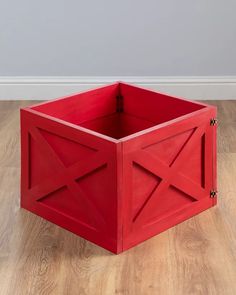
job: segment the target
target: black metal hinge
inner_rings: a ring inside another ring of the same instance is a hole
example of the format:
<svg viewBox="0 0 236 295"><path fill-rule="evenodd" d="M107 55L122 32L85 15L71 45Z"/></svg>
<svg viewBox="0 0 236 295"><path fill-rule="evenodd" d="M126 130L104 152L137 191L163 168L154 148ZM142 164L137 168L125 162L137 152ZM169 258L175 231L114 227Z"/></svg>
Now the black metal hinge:
<svg viewBox="0 0 236 295"><path fill-rule="evenodd" d="M211 190L210 193L210 197L213 198L217 197L217 193L219 193L215 190Z"/></svg>
<svg viewBox="0 0 236 295"><path fill-rule="evenodd" d="M119 93L116 97L117 102L116 107L116 111L119 112L123 112L123 96L120 94Z"/></svg>
<svg viewBox="0 0 236 295"><path fill-rule="evenodd" d="M211 118L210 121L210 125L212 126L216 125L218 121L217 122L217 118Z"/></svg>

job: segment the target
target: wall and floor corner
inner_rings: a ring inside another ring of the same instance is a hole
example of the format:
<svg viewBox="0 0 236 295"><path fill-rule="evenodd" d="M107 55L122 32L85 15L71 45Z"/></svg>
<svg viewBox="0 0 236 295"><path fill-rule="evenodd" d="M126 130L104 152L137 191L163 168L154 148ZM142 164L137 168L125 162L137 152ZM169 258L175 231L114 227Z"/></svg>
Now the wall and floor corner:
<svg viewBox="0 0 236 295"><path fill-rule="evenodd" d="M205 77L201 76L197 77L145 77L138 76L134 77L129 76L91 77L61 77L57 76L53 77L44 76L40 77L25 77L19 76L17 77L0 77L0 100L47 100L64 96L94 88L104 85L112 83L116 81L122 81L172 95L195 100L231 100L236 99L236 77L232 76L218 77Z"/></svg>
<svg viewBox="0 0 236 295"><path fill-rule="evenodd" d="M236 22L235 18L236 2L232 0L226 1L200 0L195 2L184 0L180 2L172 0L164 1L122 1L117 2L102 0L98 2L84 1L70 1L70 3L61 0L37 1L21 0L23 1L2 1L0 13L0 100L17 99L47 99L63 96L117 80L122 80L172 94L192 99L236 99L236 61L235 57L236 39Z"/></svg>

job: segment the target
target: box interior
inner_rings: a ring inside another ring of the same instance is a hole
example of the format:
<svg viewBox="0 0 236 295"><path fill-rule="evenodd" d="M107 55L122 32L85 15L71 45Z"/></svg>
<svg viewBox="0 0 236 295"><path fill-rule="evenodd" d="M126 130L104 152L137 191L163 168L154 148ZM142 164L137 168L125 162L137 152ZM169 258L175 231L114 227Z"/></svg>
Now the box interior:
<svg viewBox="0 0 236 295"><path fill-rule="evenodd" d="M50 101L31 108L43 113L63 120L89 129L116 139L119 139L137 132L154 126L204 108L205 106L197 103L176 98L122 83L118 83L72 96L61 99Z"/></svg>

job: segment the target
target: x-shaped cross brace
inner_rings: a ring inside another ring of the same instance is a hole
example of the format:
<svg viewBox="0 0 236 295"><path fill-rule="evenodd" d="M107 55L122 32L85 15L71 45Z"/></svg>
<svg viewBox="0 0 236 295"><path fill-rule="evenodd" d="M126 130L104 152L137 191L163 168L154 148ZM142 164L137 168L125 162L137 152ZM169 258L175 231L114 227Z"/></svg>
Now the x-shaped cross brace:
<svg viewBox="0 0 236 295"><path fill-rule="evenodd" d="M145 149L134 152L133 157L133 161L142 166L149 171L155 175L161 178L161 182L159 184L152 192L134 217L132 222L142 222L148 212L150 212L151 208L157 206L158 198L171 184L196 200L199 200L206 197L206 192L203 188L181 173L179 172L180 168L184 166L187 161L189 161L189 156L194 147L204 133L206 128L206 123L196 128L191 136L186 143L182 148L174 161L170 167L164 163L156 157L145 151ZM155 163L155 166L152 164Z"/></svg>
<svg viewBox="0 0 236 295"><path fill-rule="evenodd" d="M51 177L46 179L39 184L30 189L29 192L30 195L33 200L38 201L44 198L49 194L67 185L68 190L77 198L79 197L83 199L82 202L90 208L93 213L93 216L96 222L103 226L105 225L105 221L99 209L99 205L97 205L90 200L80 188L76 181L80 178L106 165L108 160L107 154L102 151L96 151L92 156L74 164L68 167L65 166L54 150L51 146L43 136L37 127L32 126L29 129L30 134L37 143L37 145L41 152L44 156L46 161L51 164L56 172Z"/></svg>

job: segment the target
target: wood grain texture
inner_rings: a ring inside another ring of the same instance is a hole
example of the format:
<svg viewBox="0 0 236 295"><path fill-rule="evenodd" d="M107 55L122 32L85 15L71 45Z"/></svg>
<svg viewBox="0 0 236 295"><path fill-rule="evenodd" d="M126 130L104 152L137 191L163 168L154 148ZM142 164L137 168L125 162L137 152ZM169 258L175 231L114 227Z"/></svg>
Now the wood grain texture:
<svg viewBox="0 0 236 295"><path fill-rule="evenodd" d="M36 102L22 101L12 102L0 102L0 294L19 295L34 294L78 294L109 295L113 294L148 295L218 294L236 294L236 150L236 101L210 101L209 103L217 105L219 122L218 137L218 166L219 200L217 206L202 213L174 227L128 251L116 256L103 249L24 210L19 208L19 178L20 174L19 147L19 108Z"/></svg>

